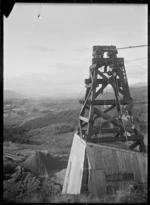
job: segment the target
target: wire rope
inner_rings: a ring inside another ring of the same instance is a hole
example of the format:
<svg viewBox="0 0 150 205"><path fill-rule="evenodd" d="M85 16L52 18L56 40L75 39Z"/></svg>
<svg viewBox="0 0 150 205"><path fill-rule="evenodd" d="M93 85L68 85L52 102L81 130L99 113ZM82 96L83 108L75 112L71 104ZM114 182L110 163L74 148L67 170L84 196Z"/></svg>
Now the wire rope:
<svg viewBox="0 0 150 205"><path fill-rule="evenodd" d="M117 50L126 49L136 48L143 47L147 47L149 45L139 45L135 46L131 46L125 47L117 48Z"/></svg>

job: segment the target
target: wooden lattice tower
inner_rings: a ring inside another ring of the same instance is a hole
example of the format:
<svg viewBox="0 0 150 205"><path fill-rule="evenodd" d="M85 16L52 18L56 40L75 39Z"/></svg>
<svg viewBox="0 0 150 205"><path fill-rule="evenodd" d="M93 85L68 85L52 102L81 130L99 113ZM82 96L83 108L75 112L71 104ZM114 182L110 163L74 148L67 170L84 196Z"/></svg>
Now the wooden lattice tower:
<svg viewBox="0 0 150 205"><path fill-rule="evenodd" d="M80 114L79 119L78 132L79 136L88 142L98 143L123 142L127 141L130 149L133 149L138 146L140 152L145 152L145 147L143 139L144 137L140 132L139 127L137 121L133 118L132 113L133 102L131 97L126 74L124 63L124 58L118 58L116 46L93 46L93 55L92 64L89 69L89 78L85 80L86 87L86 91L84 100L79 100L83 105ZM109 96L103 98L103 94L107 89L108 85L112 87L114 92L114 99L109 99L108 100Z"/></svg>

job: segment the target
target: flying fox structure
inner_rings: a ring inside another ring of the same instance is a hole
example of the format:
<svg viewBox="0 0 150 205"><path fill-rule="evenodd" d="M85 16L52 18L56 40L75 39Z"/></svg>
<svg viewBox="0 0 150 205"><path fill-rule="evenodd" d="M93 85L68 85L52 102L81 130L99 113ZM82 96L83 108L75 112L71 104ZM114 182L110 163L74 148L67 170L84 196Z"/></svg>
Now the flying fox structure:
<svg viewBox="0 0 150 205"><path fill-rule="evenodd" d="M118 52L115 46L93 46L93 53L92 64L89 69L89 78L85 79L86 91L84 100L79 100L83 105L81 109L77 131L74 135L64 182L62 193L67 194L79 194L85 192L91 193L93 195L98 196L115 191L129 184L138 183L138 182L143 183L147 182L147 157L146 148L144 142L144 137L141 133L137 122L132 115L133 101L130 93L124 62L124 58L118 58L117 56ZM107 90L108 88L113 90L113 95L107 94Z"/></svg>
<svg viewBox="0 0 150 205"><path fill-rule="evenodd" d="M105 142L121 142L130 141L129 149L134 149L135 147L139 147L139 151L145 152L144 137L140 132L139 127L137 123L134 119L132 115L133 101L131 97L124 63L124 58L118 58L117 56L118 52L115 46L93 46L93 55L92 64L89 69L89 78L85 80L86 90L85 99L80 101L80 103L83 103L79 118L78 135L82 138L88 142L100 143ZM114 99L109 99L109 95L106 99L101 99L104 91L107 90L107 86L112 86L114 93Z"/></svg>

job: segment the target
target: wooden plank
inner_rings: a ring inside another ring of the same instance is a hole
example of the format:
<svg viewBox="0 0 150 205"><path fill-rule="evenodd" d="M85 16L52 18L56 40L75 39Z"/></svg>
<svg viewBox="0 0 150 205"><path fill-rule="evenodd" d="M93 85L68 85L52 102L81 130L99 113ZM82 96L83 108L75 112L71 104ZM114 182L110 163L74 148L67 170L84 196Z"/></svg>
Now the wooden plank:
<svg viewBox="0 0 150 205"><path fill-rule="evenodd" d="M115 87L116 86L112 77L109 79L109 82L112 86L114 89ZM118 90L123 96L125 94L123 90L119 87Z"/></svg>
<svg viewBox="0 0 150 205"><path fill-rule="evenodd" d="M99 66L100 67L104 66L105 65L110 65L112 63L112 59L114 61L114 59L110 58L104 58L106 59L98 58L94 58L92 59L93 63L100 63ZM115 64L118 63L122 65L124 64L124 58L116 58L115 62L114 62Z"/></svg>
<svg viewBox="0 0 150 205"><path fill-rule="evenodd" d="M111 155L109 151L109 146L108 148L104 148L100 149L102 150L102 164L104 172L106 176L109 175L111 175L113 173L112 166L112 159Z"/></svg>
<svg viewBox="0 0 150 205"><path fill-rule="evenodd" d="M90 164L91 169L98 170L103 170L102 159L102 151L100 147L90 146L92 145L87 145L87 146L86 150L87 154Z"/></svg>
<svg viewBox="0 0 150 205"><path fill-rule="evenodd" d="M88 93L84 102L84 104L81 110L79 115L82 115L84 113L86 104L90 96L93 89L93 87L91 87L89 91L88 92ZM88 90L88 89L87 88L87 90Z"/></svg>
<svg viewBox="0 0 150 205"><path fill-rule="evenodd" d="M90 173L89 182L88 186L89 184L89 190L92 195L99 197L103 195L104 194L106 194L106 182L105 175L103 170L91 170Z"/></svg>
<svg viewBox="0 0 150 205"><path fill-rule="evenodd" d="M92 134L91 133L92 128L93 124L92 120L93 122L94 110L94 106L90 105L89 114L89 122L88 120L89 124L88 122L87 134L88 138L90 138ZM96 69L93 74L93 87L92 85L93 89L91 93L91 100L93 101L95 98L96 88L95 84L96 86L97 80L97 69Z"/></svg>
<svg viewBox="0 0 150 205"><path fill-rule="evenodd" d="M120 151L116 151L117 157L118 158L119 170L120 173L124 173L127 172L126 163L125 162L124 153Z"/></svg>
<svg viewBox="0 0 150 205"><path fill-rule="evenodd" d="M105 46L107 45L102 46L96 45L97 46L93 46L93 55L94 55L102 51L103 50L104 52L113 51L111 50L116 50L116 46L111 46L113 45L109 46ZM120 59L120 58L119 57L119 59ZM121 59L122 59L122 58L121 57Z"/></svg>
<svg viewBox="0 0 150 205"><path fill-rule="evenodd" d="M85 93L85 97L84 100L86 99L89 93L91 88L87 88Z"/></svg>
<svg viewBox="0 0 150 205"><path fill-rule="evenodd" d="M106 179L107 184L109 182L113 182L114 183L119 182L123 183L127 181L130 182L130 181L134 181L134 178L133 173L122 172L118 172L120 173L108 175L107 174Z"/></svg>
<svg viewBox="0 0 150 205"><path fill-rule="evenodd" d="M108 114L106 113L103 113L99 108L98 110L95 106L94 108L94 112L100 116L103 116L104 119L107 120L110 118L112 117ZM117 125L121 128L124 129L124 127L122 123L115 119L115 120L111 122L115 125ZM130 131L131 133L132 129L130 127L126 127L126 131Z"/></svg>
<svg viewBox="0 0 150 205"><path fill-rule="evenodd" d="M124 157L127 170L128 173L133 173L132 165L131 160L131 153L127 152L124 152Z"/></svg>
<svg viewBox="0 0 150 205"><path fill-rule="evenodd" d="M108 160L110 168L111 176L113 173L113 164L112 155L111 148L108 148L107 153L108 151Z"/></svg>
<svg viewBox="0 0 150 205"><path fill-rule="evenodd" d="M116 150L111 149L112 161L112 166L113 164L112 169L113 174L118 173L119 173L119 168L118 159L117 155Z"/></svg>
<svg viewBox="0 0 150 205"><path fill-rule="evenodd" d="M94 170L96 169L95 164L95 160L96 154L95 150L96 150L94 146L88 145L87 146L86 151L87 155L90 165L91 169Z"/></svg>
<svg viewBox="0 0 150 205"><path fill-rule="evenodd" d="M89 122L89 119L86 118L82 116L79 116L80 120L81 120L87 123Z"/></svg>
<svg viewBox="0 0 150 205"><path fill-rule="evenodd" d="M109 82L109 78L106 77L102 72L98 70L98 74L104 79L106 79L104 80L108 83Z"/></svg>
<svg viewBox="0 0 150 205"><path fill-rule="evenodd" d="M132 145L128 146L131 148L129 149L134 149L135 147L139 145L139 141L134 142Z"/></svg>
<svg viewBox="0 0 150 205"><path fill-rule="evenodd" d="M128 140L129 141L133 141L143 139L143 136L141 135L133 135L131 136L127 136L127 138L124 136L120 136L114 137L110 136L106 137L96 137L89 139L91 140L89 141L94 143L98 141L99 143L106 142L114 142L118 141L125 142Z"/></svg>
<svg viewBox="0 0 150 205"><path fill-rule="evenodd" d="M87 88L91 88L92 87L92 83L88 84L85 84L86 89Z"/></svg>
<svg viewBox="0 0 150 205"><path fill-rule="evenodd" d="M83 136L81 124L82 126L82 124L81 120L79 120L79 128L81 139Z"/></svg>
<svg viewBox="0 0 150 205"><path fill-rule="evenodd" d="M132 153L131 156L131 160L132 166L134 177L135 180L140 183L141 181L141 176L139 163L138 159L138 155L137 155L134 153Z"/></svg>
<svg viewBox="0 0 150 205"><path fill-rule="evenodd" d="M100 84L108 83L109 82L109 78L106 82L106 79L97 79L97 83ZM92 80L89 78L84 80L85 84L89 84L92 83ZM120 79L117 79L117 83L120 84Z"/></svg>
<svg viewBox="0 0 150 205"><path fill-rule="evenodd" d="M99 127L99 132L102 133L115 133L119 131L119 128L115 127L113 128L102 128L100 129Z"/></svg>
<svg viewBox="0 0 150 205"><path fill-rule="evenodd" d="M102 152L101 148L95 147L96 154L95 155L95 168L98 170L103 170L102 157Z"/></svg>
<svg viewBox="0 0 150 205"><path fill-rule="evenodd" d="M108 112L113 109L116 105L114 105L110 106L110 107L105 109L104 112L104 113Z"/></svg>
<svg viewBox="0 0 150 205"><path fill-rule="evenodd" d="M114 99L110 100L95 100L91 102L92 101L88 101L88 103L92 103L94 105L116 105L117 101L116 103L116 100L112 100ZM125 100L120 100L120 104L123 105L125 105L129 103Z"/></svg>
<svg viewBox="0 0 150 205"><path fill-rule="evenodd" d="M85 149L85 155L84 159L83 172L82 179L81 188L80 192L82 193L82 192L87 190L88 186L88 182L89 172L89 165L87 156L87 152Z"/></svg>
<svg viewBox="0 0 150 205"><path fill-rule="evenodd" d="M97 66L96 62L94 65L93 63L90 67L90 69L95 69Z"/></svg>
<svg viewBox="0 0 150 205"><path fill-rule="evenodd" d="M147 168L148 170L147 163L147 157L143 155L144 156L140 155L139 154L138 158L140 170L141 176L141 182L143 183L147 182Z"/></svg>
<svg viewBox="0 0 150 205"><path fill-rule="evenodd" d="M100 84L106 83L106 80L104 79L97 79L97 83ZM92 81L91 79L85 79L85 84L89 84L93 82Z"/></svg>
<svg viewBox="0 0 150 205"><path fill-rule="evenodd" d="M103 123L107 123L111 122L120 115L120 112L118 112L113 115L113 116L106 120L107 121ZM132 104L127 105L124 109L123 107L122 111L123 113L128 110L132 107ZM126 124L126 126L127 126L127 125Z"/></svg>
<svg viewBox="0 0 150 205"><path fill-rule="evenodd" d="M102 84L102 87L96 92L95 97L96 99L100 93L103 93L103 91L105 88L106 86L107 88L108 83Z"/></svg>

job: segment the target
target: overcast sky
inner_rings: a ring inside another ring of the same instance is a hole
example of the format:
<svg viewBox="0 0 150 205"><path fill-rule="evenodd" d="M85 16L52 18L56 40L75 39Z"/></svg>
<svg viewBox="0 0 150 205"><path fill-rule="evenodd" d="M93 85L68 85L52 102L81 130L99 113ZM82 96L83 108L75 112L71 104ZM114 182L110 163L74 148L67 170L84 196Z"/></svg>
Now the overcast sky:
<svg viewBox="0 0 150 205"><path fill-rule="evenodd" d="M122 47L147 44L147 5L125 4L68 4L22 4L16 3L9 17L4 19L4 88L20 92L32 96L68 96L72 97L78 95L84 86L84 79L88 78L92 57L92 49L93 45L115 45L118 47ZM119 50L118 57L124 57L127 75L129 84L141 82L147 82L147 47L123 50ZM145 58L143 59L127 62L139 58ZM41 17L37 18L40 12Z"/></svg>

